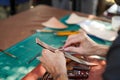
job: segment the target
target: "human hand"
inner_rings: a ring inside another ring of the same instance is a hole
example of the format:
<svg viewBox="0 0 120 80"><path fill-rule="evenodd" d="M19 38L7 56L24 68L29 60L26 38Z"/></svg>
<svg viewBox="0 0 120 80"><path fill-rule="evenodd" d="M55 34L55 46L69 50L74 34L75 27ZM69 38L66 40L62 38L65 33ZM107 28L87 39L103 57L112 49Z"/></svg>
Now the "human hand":
<svg viewBox="0 0 120 80"><path fill-rule="evenodd" d="M42 62L43 67L45 67L45 68L48 72L52 74L52 76L56 76L62 74L67 74L66 64L66 60L63 53L57 50L56 49L55 53L52 52L46 49L45 48L42 52L42 56L40 58L41 64Z"/></svg>
<svg viewBox="0 0 120 80"><path fill-rule="evenodd" d="M63 46L63 50L66 51L77 53L83 55L91 55L99 53L96 51L99 49L99 45L93 41L93 40L88 37L90 36L86 36L88 35L82 30L80 30L80 33L75 35L70 35L66 41L65 45ZM78 46L73 46L76 45Z"/></svg>

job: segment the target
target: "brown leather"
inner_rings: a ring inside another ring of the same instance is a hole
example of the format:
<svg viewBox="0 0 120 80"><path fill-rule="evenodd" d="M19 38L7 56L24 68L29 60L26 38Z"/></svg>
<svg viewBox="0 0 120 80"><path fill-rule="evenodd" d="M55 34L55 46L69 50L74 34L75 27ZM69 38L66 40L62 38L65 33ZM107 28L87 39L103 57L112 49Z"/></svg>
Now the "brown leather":
<svg viewBox="0 0 120 80"><path fill-rule="evenodd" d="M53 16L54 16L59 19L59 18L63 17L63 16L71 13L71 11L69 11L58 9L43 5L39 5L41 6L38 6L34 8L24 12L18 14L14 16L9 17L9 18L4 20L0 20L0 49L6 49L11 46L27 37L31 35L33 30L38 29L40 29L44 27L40 24L44 21L46 21ZM24 77L23 80L35 80L41 75L45 72L44 71L43 66L42 68L40 63L36 68ZM92 69L90 78L87 80L101 80L102 76L98 74L102 74L102 73L104 69L103 66L105 66L100 63L102 62L99 62L99 65L101 66L97 66ZM77 12L75 12L79 15L85 16L87 17L88 15ZM104 19L100 19L102 18L95 17L95 18L103 20L106 20Z"/></svg>

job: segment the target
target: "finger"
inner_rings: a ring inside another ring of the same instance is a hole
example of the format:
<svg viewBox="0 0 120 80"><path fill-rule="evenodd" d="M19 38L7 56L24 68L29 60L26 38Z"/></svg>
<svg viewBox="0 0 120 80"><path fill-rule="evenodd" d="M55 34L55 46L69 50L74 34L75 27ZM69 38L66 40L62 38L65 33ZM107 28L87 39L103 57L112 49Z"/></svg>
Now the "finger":
<svg viewBox="0 0 120 80"><path fill-rule="evenodd" d="M80 43L81 41L81 40L77 38L73 38L75 39L72 39L66 42L64 46L62 47L65 48L71 45L72 44Z"/></svg>
<svg viewBox="0 0 120 80"><path fill-rule="evenodd" d="M50 72L48 67L43 63L40 64L45 68L47 72Z"/></svg>
<svg viewBox="0 0 120 80"><path fill-rule="evenodd" d="M43 49L42 51L42 55L44 55L45 54L47 49Z"/></svg>
<svg viewBox="0 0 120 80"><path fill-rule="evenodd" d="M82 30L81 29L79 34L69 36L67 40L66 41L65 46L64 44L63 48L70 46L72 44L80 42L78 43L80 43L86 39L84 38L88 38L88 37L85 31Z"/></svg>
<svg viewBox="0 0 120 80"><path fill-rule="evenodd" d="M45 60L46 56L46 53L47 49L43 49L42 52L42 56L39 58L44 58Z"/></svg>
<svg viewBox="0 0 120 80"><path fill-rule="evenodd" d="M41 62L42 56L39 57L39 58Z"/></svg>
<svg viewBox="0 0 120 80"><path fill-rule="evenodd" d="M50 58L49 57L51 56L42 56L38 59L40 59L41 63L46 63Z"/></svg>
<svg viewBox="0 0 120 80"><path fill-rule="evenodd" d="M64 56L63 52L59 51L60 50L55 50L55 53L59 54L63 54Z"/></svg>
<svg viewBox="0 0 120 80"><path fill-rule="evenodd" d="M42 63L46 62L45 58L41 56L40 59L41 63Z"/></svg>
<svg viewBox="0 0 120 80"><path fill-rule="evenodd" d="M68 47L64 49L64 51L76 53L84 55L83 54L84 52L83 51L80 47Z"/></svg>
<svg viewBox="0 0 120 80"><path fill-rule="evenodd" d="M65 58L65 57L64 53L58 50L56 50L55 53L57 53L58 56L61 57L59 56L63 57L64 60Z"/></svg>
<svg viewBox="0 0 120 80"><path fill-rule="evenodd" d="M43 67L48 71L49 71L49 69L46 64L46 60L42 57L40 57L40 60Z"/></svg>
<svg viewBox="0 0 120 80"><path fill-rule="evenodd" d="M51 51L47 49L43 49L42 54L43 52L43 55L47 53L53 53Z"/></svg>
<svg viewBox="0 0 120 80"><path fill-rule="evenodd" d="M42 52L43 57L49 57L50 55L54 55L54 53L47 49L44 49Z"/></svg>
<svg viewBox="0 0 120 80"><path fill-rule="evenodd" d="M63 48L70 46L72 44L79 43L85 39L86 37L87 36L83 34L83 30L82 32L81 30L82 33L81 33L74 35L69 36L67 40L66 41L65 46L64 44ZM85 32L84 31L84 33L85 33Z"/></svg>

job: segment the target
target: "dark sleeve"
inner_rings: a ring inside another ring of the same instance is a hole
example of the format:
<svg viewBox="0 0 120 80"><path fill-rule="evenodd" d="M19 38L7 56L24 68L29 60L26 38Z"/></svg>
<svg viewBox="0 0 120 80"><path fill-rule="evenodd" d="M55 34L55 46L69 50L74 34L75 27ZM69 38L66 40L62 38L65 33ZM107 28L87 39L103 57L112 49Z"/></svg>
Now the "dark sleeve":
<svg viewBox="0 0 120 80"><path fill-rule="evenodd" d="M103 74L103 80L120 80L120 30L119 33L117 34L119 34L115 41L113 43L108 52L107 57L107 62L106 60L107 63L105 71Z"/></svg>

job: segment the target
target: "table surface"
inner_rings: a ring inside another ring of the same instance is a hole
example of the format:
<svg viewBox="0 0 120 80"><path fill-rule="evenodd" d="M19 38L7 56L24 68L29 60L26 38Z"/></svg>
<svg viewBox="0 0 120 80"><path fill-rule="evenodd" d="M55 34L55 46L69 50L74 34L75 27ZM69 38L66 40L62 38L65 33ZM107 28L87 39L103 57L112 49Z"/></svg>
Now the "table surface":
<svg viewBox="0 0 120 80"><path fill-rule="evenodd" d="M65 15L70 13L69 11L54 9L56 8L51 8L47 6L41 5L39 6L38 6L33 9L28 10L28 11L23 12L14 16L12 16L9 18L5 20L1 20L0 23L0 49L6 49L12 45L18 42L31 35L33 30L43 28L43 25L42 27L41 22L46 21L53 16L54 16L59 19L61 17Z"/></svg>
<svg viewBox="0 0 120 80"><path fill-rule="evenodd" d="M68 14L72 13L72 11L68 11L55 8L49 7L50 6L41 5L39 6L38 6L34 8L24 12L18 14L14 16L9 17L9 18L4 20L0 20L0 49L6 49L15 44L19 42L32 34L33 34L33 30L40 29L44 27L40 24L45 21L46 21L50 18L54 16L59 19L64 16ZM38 65L33 71L23 78L25 80L35 80L38 76L42 74L43 73L39 72L41 68L44 68L40 65ZM94 74L96 75L90 74L92 75L92 79L90 76L89 80L96 80L96 79L100 80L102 79L100 75L98 79L98 75L100 74ZM102 68L100 67L104 67L103 62L102 60L102 62L100 61L101 66L95 67L98 71ZM75 12L79 15L88 17L90 15L79 13L80 12ZM92 15L93 18L108 21L105 19L99 18L94 16L94 18ZM99 73L101 74L103 70L102 69ZM97 71L91 71L93 73ZM96 77L97 75L97 79ZM44 70L43 71L44 73Z"/></svg>

